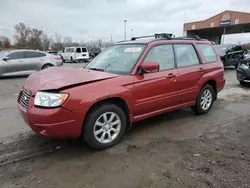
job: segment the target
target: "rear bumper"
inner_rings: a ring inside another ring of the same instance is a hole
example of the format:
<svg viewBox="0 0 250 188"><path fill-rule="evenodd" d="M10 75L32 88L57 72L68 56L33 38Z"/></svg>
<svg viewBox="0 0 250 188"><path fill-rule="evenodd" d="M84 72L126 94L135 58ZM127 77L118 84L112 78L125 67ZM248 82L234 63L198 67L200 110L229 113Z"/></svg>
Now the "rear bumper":
<svg viewBox="0 0 250 188"><path fill-rule="evenodd" d="M237 75L237 79L240 81L245 82L250 82L250 69L244 69L239 66L236 71Z"/></svg>
<svg viewBox="0 0 250 188"><path fill-rule="evenodd" d="M67 110L63 108L55 108L51 109L41 108L35 107L33 104L34 99L32 97L30 101L30 102L27 108L27 109L23 107L18 103L17 105L20 113L25 122L30 126L33 131L41 135L46 136L58 138L77 138L81 135L83 122L85 114L86 113L82 111L72 112Z"/></svg>

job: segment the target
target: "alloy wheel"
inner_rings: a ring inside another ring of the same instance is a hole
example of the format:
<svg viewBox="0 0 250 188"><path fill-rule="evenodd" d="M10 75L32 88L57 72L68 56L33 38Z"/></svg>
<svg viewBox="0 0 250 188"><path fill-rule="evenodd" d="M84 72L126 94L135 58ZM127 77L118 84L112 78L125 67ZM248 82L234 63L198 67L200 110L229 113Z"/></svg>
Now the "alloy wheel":
<svg viewBox="0 0 250 188"><path fill-rule="evenodd" d="M110 143L111 142L116 139L120 132L121 128L121 120L119 116L114 112L105 112L107 113L103 113L96 121L94 127L94 135L96 139L99 143L106 144Z"/></svg>
<svg viewBox="0 0 250 188"><path fill-rule="evenodd" d="M205 111L209 109L212 103L212 92L208 89L206 89L202 94L200 102L201 108Z"/></svg>

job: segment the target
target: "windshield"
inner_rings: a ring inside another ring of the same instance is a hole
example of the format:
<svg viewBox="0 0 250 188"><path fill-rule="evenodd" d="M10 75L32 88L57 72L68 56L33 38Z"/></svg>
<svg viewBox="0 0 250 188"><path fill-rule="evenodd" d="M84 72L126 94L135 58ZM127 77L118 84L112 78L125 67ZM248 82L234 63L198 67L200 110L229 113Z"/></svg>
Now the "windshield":
<svg viewBox="0 0 250 188"><path fill-rule="evenodd" d="M101 53L86 66L86 68L91 69L107 72L121 74L130 74L134 66L144 50L146 45L142 44L122 44L118 45L110 46Z"/></svg>
<svg viewBox="0 0 250 188"><path fill-rule="evenodd" d="M2 58L8 54L9 54L9 51L0 51L0 58Z"/></svg>

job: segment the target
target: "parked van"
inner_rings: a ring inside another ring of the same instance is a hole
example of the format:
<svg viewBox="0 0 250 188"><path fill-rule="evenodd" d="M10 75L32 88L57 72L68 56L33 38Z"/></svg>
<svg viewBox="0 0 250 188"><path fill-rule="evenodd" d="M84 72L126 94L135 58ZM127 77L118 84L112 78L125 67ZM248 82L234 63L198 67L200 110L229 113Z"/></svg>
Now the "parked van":
<svg viewBox="0 0 250 188"><path fill-rule="evenodd" d="M87 48L85 47L65 47L62 54L63 58L65 62L87 62L90 60L90 56L91 57L89 52Z"/></svg>

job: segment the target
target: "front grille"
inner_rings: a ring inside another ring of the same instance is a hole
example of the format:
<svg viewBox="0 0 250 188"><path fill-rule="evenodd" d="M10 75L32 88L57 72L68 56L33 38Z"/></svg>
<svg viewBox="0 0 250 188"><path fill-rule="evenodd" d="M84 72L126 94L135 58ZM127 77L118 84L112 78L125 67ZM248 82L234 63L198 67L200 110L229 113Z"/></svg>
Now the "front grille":
<svg viewBox="0 0 250 188"><path fill-rule="evenodd" d="M30 95L26 90L22 90L21 92L20 99L20 105L26 108L27 108L31 97L31 93Z"/></svg>

